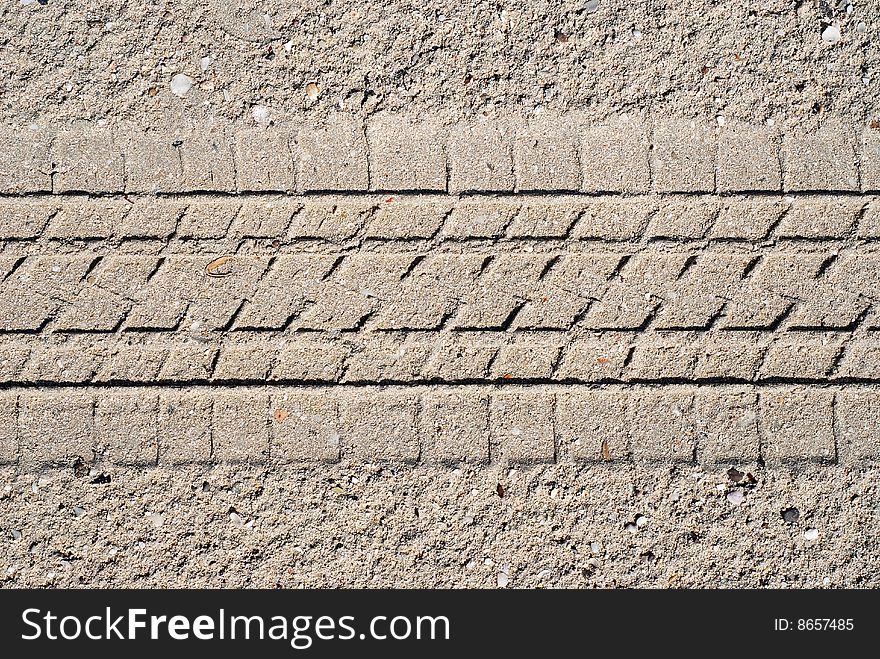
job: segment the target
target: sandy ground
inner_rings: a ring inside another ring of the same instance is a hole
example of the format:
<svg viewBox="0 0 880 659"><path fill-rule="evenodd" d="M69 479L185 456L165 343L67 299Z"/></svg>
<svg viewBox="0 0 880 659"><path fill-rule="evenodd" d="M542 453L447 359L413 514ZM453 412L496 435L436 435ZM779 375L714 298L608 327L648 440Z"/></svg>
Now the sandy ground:
<svg viewBox="0 0 880 659"><path fill-rule="evenodd" d="M0 9L0 119L13 123L132 119L148 124L164 117L251 119L255 107L267 108L274 121L339 111L366 116L380 110L404 110L452 120L484 113L580 110L597 119L620 111L741 119L754 122L809 123L829 112L864 118L877 112L880 95L880 49L874 48L880 29L880 4L866 0L687 0L666 3L653 0L531 0L527 3L435 0L428 4L399 0L213 1L151 2L123 0L9 0ZM182 99L170 93L170 80L178 72L190 76L195 84ZM839 26L840 40L832 44L822 38L828 25ZM313 101L305 91L310 82L322 90Z"/></svg>
<svg viewBox="0 0 880 659"><path fill-rule="evenodd" d="M405 586L420 587L694 587L876 587L880 510L876 470L850 471L835 467L808 468L799 472L767 471L753 464L705 470L693 467L544 467L521 470L503 468L448 470L343 464L312 469L237 467L136 470L114 469L76 475L72 469L18 477L9 469L0 474L0 581L4 586L261 587Z"/></svg>

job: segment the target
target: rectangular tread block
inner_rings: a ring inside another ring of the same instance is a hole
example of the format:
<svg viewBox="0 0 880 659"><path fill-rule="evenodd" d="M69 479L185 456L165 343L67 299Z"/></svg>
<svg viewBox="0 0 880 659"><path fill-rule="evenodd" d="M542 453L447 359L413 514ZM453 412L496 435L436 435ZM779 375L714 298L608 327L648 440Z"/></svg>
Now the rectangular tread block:
<svg viewBox="0 0 880 659"><path fill-rule="evenodd" d="M583 129L581 143L581 160L583 171L582 191L590 193L616 192L625 193L643 193L649 191L651 184L649 157L650 142L644 125L641 121L628 116L623 115L613 118L605 124L588 126Z"/></svg>
<svg viewBox="0 0 880 659"><path fill-rule="evenodd" d="M560 445L569 444L573 459L578 462L623 461L630 459L629 438L629 430L627 420L627 409L629 394L619 391L588 390L580 392L576 391L557 394L558 408L558 432Z"/></svg>
<svg viewBox="0 0 880 659"><path fill-rule="evenodd" d="M592 239L612 241L627 241L640 237L656 207L653 201L643 198L626 199L605 198L594 200L586 204L582 216L571 232L573 238L588 240Z"/></svg>
<svg viewBox="0 0 880 659"><path fill-rule="evenodd" d="M181 172L180 189L189 192L195 191L232 192L236 191L235 169L232 142L231 138L222 127L214 127L207 129L199 127L180 131L173 145L179 149Z"/></svg>
<svg viewBox="0 0 880 659"><path fill-rule="evenodd" d="M780 190L782 185L782 177L777 134L769 128L736 122L726 124L719 137L717 175L717 188L719 192L768 191Z"/></svg>
<svg viewBox="0 0 880 659"><path fill-rule="evenodd" d="M158 395L154 392L110 390L96 398L95 420L98 449L111 464L151 466L158 463Z"/></svg>
<svg viewBox="0 0 880 659"><path fill-rule="evenodd" d="M340 424L339 404L336 396L323 391L302 392L281 390L271 395L269 412L270 418L271 447L270 452L272 460L283 462L301 462L306 461L337 462L340 457L340 439L342 428Z"/></svg>
<svg viewBox="0 0 880 659"><path fill-rule="evenodd" d="M694 120L674 119L658 121L654 128L651 166L654 190L658 192L712 192L715 188L715 162L717 146L713 129L703 123Z"/></svg>
<svg viewBox="0 0 880 659"><path fill-rule="evenodd" d="M193 204L187 207L177 223L177 233L179 237L196 239L200 238L209 239L220 239L226 236L229 227L242 207L239 201L225 199L221 201Z"/></svg>
<svg viewBox="0 0 880 659"><path fill-rule="evenodd" d="M15 464L18 460L19 445L18 430L18 395L12 392L2 391L0 395L0 464Z"/></svg>
<svg viewBox="0 0 880 659"><path fill-rule="evenodd" d="M563 379L576 379L588 382L596 382L611 379L621 379L628 358L633 350L631 336L623 335L612 335L599 338L588 336L573 340L567 352L561 359L558 369L558 376Z"/></svg>
<svg viewBox="0 0 880 659"><path fill-rule="evenodd" d="M158 464L163 465L185 464L192 462L207 462L211 457L212 398L210 394L196 391L171 391L160 394L158 419L159 439L159 451Z"/></svg>
<svg viewBox="0 0 880 659"><path fill-rule="evenodd" d="M491 402L491 431L492 445L499 447L502 458L511 463L533 464L538 463L549 463L555 460L556 452L554 422L554 395L538 392L519 391L515 392L493 394Z"/></svg>
<svg viewBox="0 0 880 659"><path fill-rule="evenodd" d="M520 191L578 191L581 186L581 169L578 151L578 132L576 124L566 117L547 117L536 121L530 122L528 126L516 132L514 144L514 161L516 173L516 189Z"/></svg>
<svg viewBox="0 0 880 659"><path fill-rule="evenodd" d="M776 235L783 238L795 237L799 238L822 239L843 238L851 232L865 205L865 200L860 198L836 197L829 195L794 200L778 225Z"/></svg>
<svg viewBox="0 0 880 659"><path fill-rule="evenodd" d="M779 221L787 207L780 198L759 198L735 197L730 199L721 208L715 222L709 231L707 237L711 239L720 239L756 241L766 237L774 225Z"/></svg>
<svg viewBox="0 0 880 659"><path fill-rule="evenodd" d="M840 120L831 118L815 131L787 133L783 140L783 162L785 191L857 191L859 187L859 179L852 127Z"/></svg>
<svg viewBox="0 0 880 659"><path fill-rule="evenodd" d="M383 240L397 240L428 239L436 234L444 222L452 207L451 203L440 201L423 201L419 198L416 200L388 198L379 208L366 230L365 237Z"/></svg>
<svg viewBox="0 0 880 659"><path fill-rule="evenodd" d="M420 397L413 393L404 393L399 390L386 391L374 390L358 390L340 399L340 416L342 428L341 439L343 452L356 459L373 461L416 462L421 454L421 437L419 418L421 404Z"/></svg>
<svg viewBox="0 0 880 659"><path fill-rule="evenodd" d="M422 421L425 435L425 450L424 459L430 463L451 464L461 462L487 462L489 458L489 394L478 389L467 388L427 393L424 397Z"/></svg>
<svg viewBox="0 0 880 659"><path fill-rule="evenodd" d="M636 462L693 462L696 448L696 426L694 414L694 397L692 391L662 388L646 391L636 396L631 396L628 411L632 456Z"/></svg>
<svg viewBox="0 0 880 659"><path fill-rule="evenodd" d="M768 464L776 465L794 462L832 462L836 460L834 428L833 392L829 391L795 387L770 390L760 394L760 418L765 443L762 448L762 455Z"/></svg>
<svg viewBox="0 0 880 659"><path fill-rule="evenodd" d="M695 416L698 421L698 458L703 464L724 463L732 463L738 461L752 462L760 458L760 440L758 430L758 417L757 394L752 391L736 390L715 391L709 389L697 393L695 401Z"/></svg>
<svg viewBox="0 0 880 659"><path fill-rule="evenodd" d="M294 158L295 136L290 130L279 127L267 128L243 128L236 131L234 135L235 150L234 155L237 189L241 191L255 192L278 191L288 192L295 190L295 162Z"/></svg>
<svg viewBox="0 0 880 659"><path fill-rule="evenodd" d="M851 463L863 461L877 462L880 458L880 392L872 389L860 388L838 392L835 399L835 413L840 435L839 451L841 460Z"/></svg>
<svg viewBox="0 0 880 659"><path fill-rule="evenodd" d="M117 145L113 133L109 128L95 126L71 127L62 131L55 136L52 148L52 157L55 169L54 176L54 192L124 192L124 163L121 150Z"/></svg>
<svg viewBox="0 0 880 659"><path fill-rule="evenodd" d="M170 199L158 199L146 197L137 197L130 206L129 211L115 228L115 234L121 238L157 239L166 239L175 232L177 225L187 208L187 202Z"/></svg>
<svg viewBox="0 0 880 659"><path fill-rule="evenodd" d="M334 382L339 379L348 350L342 345L329 345L315 342L299 341L287 345L280 351L276 365L271 374L270 379L284 381L309 381Z"/></svg>
<svg viewBox="0 0 880 659"><path fill-rule="evenodd" d="M491 376L503 379L549 379L559 356L560 346L529 343L520 343L500 347L491 366Z"/></svg>
<svg viewBox="0 0 880 659"><path fill-rule="evenodd" d="M880 127L873 121L869 126L865 127L861 135L860 170L861 188L863 192L880 192Z"/></svg>
<svg viewBox="0 0 880 659"><path fill-rule="evenodd" d="M52 192L52 162L50 153L51 133L45 129L33 126L29 127L17 128L6 127L0 128L0 193L13 194L44 192Z"/></svg>
<svg viewBox="0 0 880 659"><path fill-rule="evenodd" d="M116 228L122 223L130 208L130 204L124 201L109 199L84 202L76 201L68 201L61 204L56 213L51 219L43 234L46 238L73 239L106 238L112 236Z"/></svg>
<svg viewBox="0 0 880 659"><path fill-rule="evenodd" d="M720 212L720 205L715 198L703 199L684 198L686 199L673 199L660 204L650 221L645 231L645 236L650 239L669 239L680 240L701 238L715 221Z"/></svg>
<svg viewBox="0 0 880 659"><path fill-rule="evenodd" d="M94 398L91 394L66 390L45 393L22 393L19 398L18 424L20 440L21 462L25 464L46 464L69 465L78 459L88 463L93 462L95 457L94 416Z"/></svg>
<svg viewBox="0 0 880 659"><path fill-rule="evenodd" d="M515 184L512 149L513 143L513 128L505 121L485 121L471 124L461 124L452 128L447 147L450 171L449 184L449 191L453 194L472 191L482 191L509 192L513 191Z"/></svg>
<svg viewBox="0 0 880 659"><path fill-rule="evenodd" d="M38 237L46 227L50 219L58 212L59 204L39 199L28 198L12 200L8 199L0 200L0 239L30 239Z"/></svg>
<svg viewBox="0 0 880 659"><path fill-rule="evenodd" d="M370 155L370 189L393 191L446 191L446 157L444 147L445 129L434 121L415 121L405 116L382 114L371 118L367 126L367 137Z"/></svg>
<svg viewBox="0 0 880 659"><path fill-rule="evenodd" d="M369 186L369 172L367 144L362 123L358 121L339 117L332 117L325 126L311 126L300 129L297 140L298 158L297 184L300 191L366 191Z"/></svg>
<svg viewBox="0 0 880 659"><path fill-rule="evenodd" d="M520 203L514 201L500 200L484 200L463 200L454 206L441 231L444 237L465 239L470 238L495 238L501 236L507 227L519 211Z"/></svg>
<svg viewBox="0 0 880 659"><path fill-rule="evenodd" d="M301 206L298 202L292 202L282 197L273 197L266 200L244 200L228 233L237 237L256 238L280 238L284 237L294 214L300 210Z"/></svg>
<svg viewBox="0 0 880 659"><path fill-rule="evenodd" d="M148 132L136 127L125 127L117 131L116 138L123 151L125 167L125 188L127 193L139 193L152 194L160 192L181 192L182 171L181 160L175 137L170 129L159 129Z"/></svg>
<svg viewBox="0 0 880 659"><path fill-rule="evenodd" d="M269 456L269 396L263 393L243 392L228 392L215 395L213 405L213 427L212 432L213 460L223 463L247 462L252 463L265 462Z"/></svg>

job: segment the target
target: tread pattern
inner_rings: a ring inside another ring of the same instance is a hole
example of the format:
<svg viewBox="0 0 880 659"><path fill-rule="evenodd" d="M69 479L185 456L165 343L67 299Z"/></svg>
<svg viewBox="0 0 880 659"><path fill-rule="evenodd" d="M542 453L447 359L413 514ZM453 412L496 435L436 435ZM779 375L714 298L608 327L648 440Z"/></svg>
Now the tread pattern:
<svg viewBox="0 0 880 659"><path fill-rule="evenodd" d="M620 117L598 126L576 117L494 120L451 127L386 115L361 123L340 116L321 126L199 129L184 126L151 133L126 126L1 130L0 141L11 146L0 157L0 461L26 469L75 461L152 465L195 462L364 460L402 462L503 461L521 463L584 461L705 462L737 460L852 462L880 459L877 383L880 370L880 197L880 132L831 117L814 131L788 132L735 124L722 129L675 119L645 122Z"/></svg>

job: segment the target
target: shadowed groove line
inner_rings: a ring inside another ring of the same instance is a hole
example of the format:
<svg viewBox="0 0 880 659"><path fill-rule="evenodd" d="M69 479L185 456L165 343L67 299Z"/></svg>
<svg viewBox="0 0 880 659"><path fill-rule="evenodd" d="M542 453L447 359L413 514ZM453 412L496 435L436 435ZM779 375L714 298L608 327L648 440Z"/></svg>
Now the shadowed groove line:
<svg viewBox="0 0 880 659"><path fill-rule="evenodd" d="M219 190L196 189L187 191L158 191L154 193L144 193L121 190L113 192L101 191L75 191L51 192L43 191L21 192L0 192L0 200L7 199L14 200L40 198L51 200L78 198L86 200L107 199L123 199L226 198L276 198L280 196L290 198L335 197L379 197L392 194L403 199L429 196L461 200L486 198L491 199L526 199L548 197L569 197L575 199L593 199L597 198L626 199L650 198L655 199L700 198L715 199L760 198L826 199L830 197L871 199L877 196L872 192L841 190L812 190L783 193L777 190L762 190L731 192L711 192L699 191L663 192L651 191L644 193L618 192L613 191L591 192L567 189L557 189L518 191L489 191L473 190L450 193L435 189L377 190L290 190L286 189L266 190ZM771 229L785 216L784 212Z"/></svg>
<svg viewBox="0 0 880 659"><path fill-rule="evenodd" d="M561 378L537 377L500 376L484 378L448 378L430 377L405 380L390 378L340 382L336 380L304 379L227 378L214 380L205 378L169 380L154 379L149 381L116 380L60 382L56 380L9 381L0 384L0 390L5 391L20 389L133 389L156 388L161 389L202 388L212 390L261 387L277 387L331 389L353 389L395 387L403 388L479 386L499 390L510 387L539 387L574 386L596 389L608 386L617 386L622 388L643 387L720 387L743 386L756 388L790 386L813 386L821 388L831 388L845 386L870 386L873 390L880 382L880 376L873 378L857 376L833 377L803 377L769 376L751 379L725 376L701 377L609 378L583 379L572 377Z"/></svg>

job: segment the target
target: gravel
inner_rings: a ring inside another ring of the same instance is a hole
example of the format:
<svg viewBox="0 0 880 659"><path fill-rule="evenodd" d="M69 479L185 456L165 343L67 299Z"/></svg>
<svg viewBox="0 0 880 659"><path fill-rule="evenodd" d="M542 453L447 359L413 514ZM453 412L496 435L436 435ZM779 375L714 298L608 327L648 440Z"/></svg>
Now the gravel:
<svg viewBox="0 0 880 659"><path fill-rule="evenodd" d="M500 572L508 575L508 587L658 586L749 587L819 587L827 577L831 586L879 587L880 575L874 566L880 549L878 471L816 465L793 471L740 465L757 479L748 491L748 507L733 507L716 489L729 481L725 468L603 466L583 467L557 465L520 468L508 482L504 499L493 490L500 477L499 467L450 469L344 463L313 468L254 466L108 469L112 482L97 488L69 469L45 471L39 494L29 488L35 477L0 467L0 575L15 566L0 586L260 587L335 586L497 587ZM780 514L780 500L798 509L811 523L797 532ZM328 480L348 483L345 498L329 493ZM71 499L90 513L74 520L69 507ZM472 526L459 523L468 514L478 519ZM650 519L648 526L636 527L638 515ZM231 523L231 510L246 524ZM679 501L669 500L673 490L681 492ZM156 514L165 517L161 527L154 523ZM809 541L809 529L820 535ZM23 535L14 541L13 528Z"/></svg>
<svg viewBox="0 0 880 659"><path fill-rule="evenodd" d="M654 0L538 0L505 6L485 0L464 3L442 0L416 6L403 1L348 0L298 4L264 0L219 2L182 1L166 6L115 0L58 1L46 5L9 3L2 9L0 64L5 72L0 117L15 124L128 119L146 124L166 119L253 121L250 108L257 104L272 108L276 121L344 112L364 117L383 110L404 111L452 122L480 115L576 111L597 119L619 112L680 115L766 123L813 123L832 112L864 118L876 115L880 98L880 49L875 48L868 27L880 23L880 3L856 2L852 12L822 9L816 2L732 0L722 3L684 0L659 8ZM168 85L175 74L190 77L194 84L180 86L181 98ZM321 90L313 99L305 89L311 82ZM839 40L831 44L820 35L834 35L838 25ZM207 56L213 60L206 70L200 64Z"/></svg>

